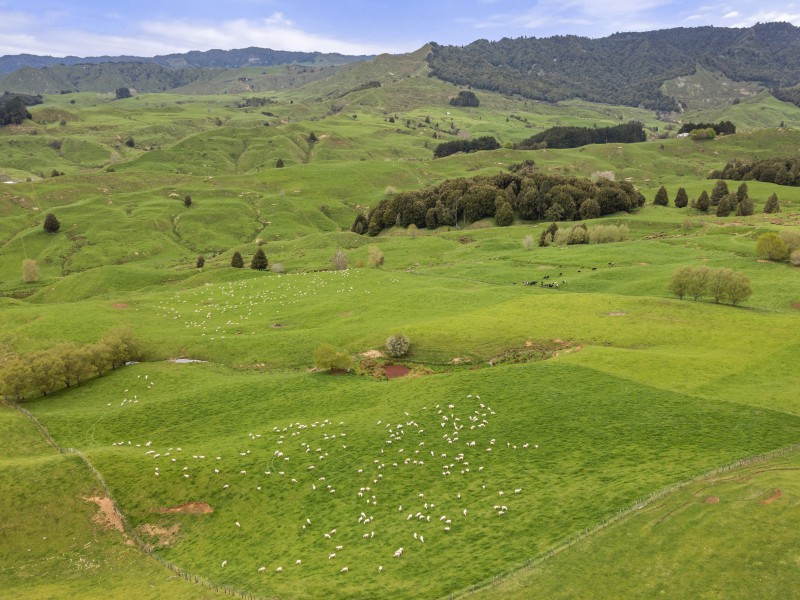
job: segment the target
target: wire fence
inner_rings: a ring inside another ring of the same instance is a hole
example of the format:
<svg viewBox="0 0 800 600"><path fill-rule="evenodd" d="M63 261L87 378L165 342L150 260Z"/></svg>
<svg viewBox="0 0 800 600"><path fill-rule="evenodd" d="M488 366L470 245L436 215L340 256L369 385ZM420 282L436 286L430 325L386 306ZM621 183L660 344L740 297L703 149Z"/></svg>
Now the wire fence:
<svg viewBox="0 0 800 600"><path fill-rule="evenodd" d="M176 574L176 576L219 593L247 600L268 600L267 598L249 592L218 584L207 579L191 573L153 553L151 546L145 542L120 510L115 499L103 477L83 452L73 448L65 448L60 446L41 423L31 412L12 401L6 399L5 404L21 413L35 425L49 445L61 454L75 455L81 459L95 477L109 499L116 515L122 524L125 532L137 545L142 552Z"/></svg>
<svg viewBox="0 0 800 600"><path fill-rule="evenodd" d="M594 534L600 531L672 493L696 482L710 480L719 475L740 468L792 453L800 450L800 442L792 445L761 454L743 458L677 483L672 484L641 498L629 506L589 528L583 530L552 546L543 552L506 572L484 580L448 596L451 600L469 595L478 591L495 586L519 572L538 565Z"/></svg>

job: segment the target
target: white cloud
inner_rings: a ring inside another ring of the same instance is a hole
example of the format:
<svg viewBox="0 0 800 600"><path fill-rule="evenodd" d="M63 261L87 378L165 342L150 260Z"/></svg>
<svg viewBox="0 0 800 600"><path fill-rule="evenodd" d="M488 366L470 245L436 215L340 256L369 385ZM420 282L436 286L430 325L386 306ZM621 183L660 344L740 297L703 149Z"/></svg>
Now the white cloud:
<svg viewBox="0 0 800 600"><path fill-rule="evenodd" d="M723 16L724 19L731 19L736 17L739 16L739 12L737 11L731 11Z"/></svg>

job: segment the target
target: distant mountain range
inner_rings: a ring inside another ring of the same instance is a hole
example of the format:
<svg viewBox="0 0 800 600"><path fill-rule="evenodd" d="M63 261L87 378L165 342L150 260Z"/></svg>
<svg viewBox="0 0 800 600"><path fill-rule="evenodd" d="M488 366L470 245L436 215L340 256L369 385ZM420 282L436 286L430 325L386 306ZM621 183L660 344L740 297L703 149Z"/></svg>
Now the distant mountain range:
<svg viewBox="0 0 800 600"><path fill-rule="evenodd" d="M698 68L722 75L732 82L748 82L769 88L777 97L800 104L800 28L787 23L769 23L741 29L712 27L680 28L647 32L620 33L597 39L574 36L504 39L494 42L479 40L462 47L433 44L427 59L430 75L455 84L553 102L575 98L608 104L636 106L662 111L681 110L680 102L664 91L663 83L694 74ZM84 91L109 92L124 86L143 92L158 92L213 80L222 69L295 65L294 69L307 69L301 78L290 72L291 85L301 85L316 77L327 76L322 68L344 66L375 57L309 52L291 52L252 47L247 49L198 51L145 58L132 56L79 58L73 57L58 58L26 55L0 57L0 90L33 94ZM251 75L240 75L243 82Z"/></svg>

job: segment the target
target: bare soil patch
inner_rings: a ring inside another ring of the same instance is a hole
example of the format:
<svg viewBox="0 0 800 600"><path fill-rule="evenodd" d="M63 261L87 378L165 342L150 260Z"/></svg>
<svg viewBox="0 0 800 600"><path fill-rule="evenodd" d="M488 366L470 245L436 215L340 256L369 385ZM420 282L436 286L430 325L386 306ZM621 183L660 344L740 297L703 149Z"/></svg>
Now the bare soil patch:
<svg viewBox="0 0 800 600"><path fill-rule="evenodd" d="M168 528L166 528L151 524L142 524L137 528L137 532L143 537L153 540L153 543L148 544L148 548L171 546L177 539L180 528L180 524L175 524Z"/></svg>
<svg viewBox="0 0 800 600"><path fill-rule="evenodd" d="M116 303L112 304L112 307L116 309L124 309L128 308L129 305L126 303Z"/></svg>
<svg viewBox="0 0 800 600"><path fill-rule="evenodd" d="M95 503L99 509L97 513L93 516L92 520L104 529L114 529L124 533L124 529L120 515L115 510L113 503L109 497L94 497L88 498L84 497L83 501Z"/></svg>
<svg viewBox="0 0 800 600"><path fill-rule="evenodd" d="M778 489L776 489L774 493L768 498L761 501L761 504L768 505L774 502L782 497L782 491Z"/></svg>
<svg viewBox="0 0 800 600"><path fill-rule="evenodd" d="M190 514L208 514L213 513L213 509L207 502L189 502L173 507L162 507L152 511L163 514L181 513Z"/></svg>
<svg viewBox="0 0 800 600"><path fill-rule="evenodd" d="M386 365L384 368L386 375L387 379L391 379L396 378L407 376L412 370L403 365Z"/></svg>
<svg viewBox="0 0 800 600"><path fill-rule="evenodd" d="M704 503L709 504L717 504L720 502L720 498L715 496L709 496L704 499Z"/></svg>
<svg viewBox="0 0 800 600"><path fill-rule="evenodd" d="M799 310L800 310L800 302L794 302L796 303L792 303L791 307L794 309Z"/></svg>
<svg viewBox="0 0 800 600"><path fill-rule="evenodd" d="M612 312L607 314L609 315L607 316L615 317L624 316L628 313L622 312Z"/></svg>
<svg viewBox="0 0 800 600"><path fill-rule="evenodd" d="M276 323L272 325L272 328L278 329L286 327L285 326L285 324L281 323Z"/></svg>
<svg viewBox="0 0 800 600"><path fill-rule="evenodd" d="M379 358L384 358L384 354L380 351L375 349L364 352L359 355L366 358L376 359Z"/></svg>

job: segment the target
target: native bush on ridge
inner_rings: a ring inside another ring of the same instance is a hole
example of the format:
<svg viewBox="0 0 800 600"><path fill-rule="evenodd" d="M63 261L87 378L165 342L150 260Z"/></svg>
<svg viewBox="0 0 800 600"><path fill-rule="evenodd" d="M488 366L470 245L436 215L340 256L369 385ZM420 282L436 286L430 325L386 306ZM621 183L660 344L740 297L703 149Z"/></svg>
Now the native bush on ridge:
<svg viewBox="0 0 800 600"><path fill-rule="evenodd" d="M382 200L368 215L366 233L373 237L383 230L394 226L407 227L412 223L421 229L435 223L439 227L472 223L481 219L496 216L498 195L504 195L513 212L521 219L532 220L571 221L623 211L631 212L644 205L645 199L629 182L616 182L603 178L595 182L586 178L539 174L533 174L526 165L516 165L511 173L447 180L437 185L420 190L400 192ZM364 230L363 217L359 215L350 230L358 233Z"/></svg>

